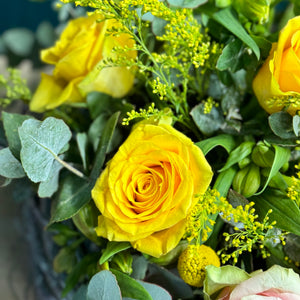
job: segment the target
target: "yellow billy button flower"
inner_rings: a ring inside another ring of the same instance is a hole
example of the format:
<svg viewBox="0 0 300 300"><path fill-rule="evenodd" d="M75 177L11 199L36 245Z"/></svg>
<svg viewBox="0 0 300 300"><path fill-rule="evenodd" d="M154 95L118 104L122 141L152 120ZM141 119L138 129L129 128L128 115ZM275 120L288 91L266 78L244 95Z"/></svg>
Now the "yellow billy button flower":
<svg viewBox="0 0 300 300"><path fill-rule="evenodd" d="M115 97L123 97L131 88L133 84L134 76L132 72L125 67L110 67L100 68L99 65L103 60L114 58L119 55L125 60L135 59L137 52L130 50L125 50L121 53L114 51L114 47L124 48L134 48L134 42L128 34L121 33L117 36L109 33L112 28L119 28L122 26L116 21L111 19L100 22L96 22L101 16L95 14L88 17L82 17L70 21L59 39L54 46L41 52L41 59L46 63L54 65L55 67L52 75L42 74L42 80L34 95L30 105L32 111L40 112L57 107L63 104L69 104L77 102L84 102L85 96L92 91L97 91L105 93Z"/></svg>
<svg viewBox="0 0 300 300"><path fill-rule="evenodd" d="M189 245L181 254L179 258L177 267L179 274L184 281L188 284L192 286L199 287L203 287L203 282L205 278L205 270L206 266L211 265L218 267L220 266L220 262L219 258L213 249L207 246L203 245Z"/></svg>
<svg viewBox="0 0 300 300"><path fill-rule="evenodd" d="M128 241L139 251L155 257L160 257L175 248L185 233L188 213L197 201L195 194L204 194L209 185L212 178L212 170L200 149L187 137L167 124L150 124L141 122L135 125L132 132L109 163L98 179L92 191L92 196L101 214L98 220L97 234L112 241Z"/></svg>

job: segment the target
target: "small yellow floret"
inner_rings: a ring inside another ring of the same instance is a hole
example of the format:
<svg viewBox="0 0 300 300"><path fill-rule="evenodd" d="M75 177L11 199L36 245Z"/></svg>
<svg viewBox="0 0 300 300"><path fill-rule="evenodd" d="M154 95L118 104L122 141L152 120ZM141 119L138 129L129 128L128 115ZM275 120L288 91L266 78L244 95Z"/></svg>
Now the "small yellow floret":
<svg viewBox="0 0 300 300"><path fill-rule="evenodd" d="M217 267L221 266L219 258L213 249L207 246L203 245L189 245L181 254L179 258L177 267L179 274L184 281L188 284L192 286L199 287L203 287L203 282L205 278L205 267L209 265L213 265Z"/></svg>

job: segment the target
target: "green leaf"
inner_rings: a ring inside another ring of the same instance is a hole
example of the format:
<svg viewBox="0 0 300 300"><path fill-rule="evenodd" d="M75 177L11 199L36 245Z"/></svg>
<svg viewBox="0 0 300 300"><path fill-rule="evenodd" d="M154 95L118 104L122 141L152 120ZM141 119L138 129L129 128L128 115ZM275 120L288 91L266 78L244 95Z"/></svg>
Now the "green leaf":
<svg viewBox="0 0 300 300"><path fill-rule="evenodd" d="M260 57L260 52L259 48L255 42L251 37L246 31L241 24L235 17L232 12L229 8L226 8L212 14L211 17L216 21L222 25L241 40L252 49L258 60Z"/></svg>
<svg viewBox="0 0 300 300"><path fill-rule="evenodd" d="M229 168L240 161L241 160L248 156L252 151L252 149L255 144L255 143L250 141L246 141L241 144L235 149L231 152L223 168L222 168L218 171L221 172Z"/></svg>
<svg viewBox="0 0 300 300"><path fill-rule="evenodd" d="M87 300L121 300L121 293L116 278L110 271L104 270L94 275L90 281L88 286L87 293Z"/></svg>
<svg viewBox="0 0 300 300"><path fill-rule="evenodd" d="M217 62L216 68L222 71L226 70L227 69L234 71L233 72L237 70L238 64L240 64L239 58L241 54L242 44L241 40L237 39L234 39L234 40L225 46Z"/></svg>
<svg viewBox="0 0 300 300"><path fill-rule="evenodd" d="M65 248L61 248L58 253L55 257L53 261L53 267L54 271L58 273L65 272L70 273L74 265L76 264L77 260L75 251L69 247L63 247Z"/></svg>
<svg viewBox="0 0 300 300"><path fill-rule="evenodd" d="M167 0L168 3L173 6L184 8L195 8L206 3L207 3L208 0Z"/></svg>
<svg viewBox="0 0 300 300"><path fill-rule="evenodd" d="M119 117L120 113L121 112L115 112L110 118L107 122L102 134L99 145L97 150L96 157L92 171L90 177L92 181L92 186L95 183L101 172L101 169L104 163L106 154L108 149Z"/></svg>
<svg viewBox="0 0 300 300"><path fill-rule="evenodd" d="M270 222L276 221L276 227L298 235L300 235L300 211L294 200L287 198L286 194L278 190L269 189L262 194L258 196L254 196L250 199L255 202L255 208L260 217L263 218L271 208L272 212L269 216Z"/></svg>
<svg viewBox="0 0 300 300"><path fill-rule="evenodd" d="M21 143L19 135L18 129L22 124L24 121L32 118L31 116L12 113L8 113L3 111L2 114L3 121L3 125L5 130L5 135L6 135L9 147L13 155L18 159L20 158Z"/></svg>
<svg viewBox="0 0 300 300"><path fill-rule="evenodd" d="M84 279L86 274L88 273L89 269L96 269L97 263L98 258L99 260L99 253L89 253L81 259L79 263L75 265L71 272L68 276L65 281L65 286L62 292L62 298L63 298L78 284L80 280Z"/></svg>
<svg viewBox="0 0 300 300"><path fill-rule="evenodd" d="M220 172L220 173L217 178L214 185L214 189L216 189L219 191L220 195L221 196L226 197L227 194L237 171L236 170L236 169L232 167Z"/></svg>
<svg viewBox="0 0 300 300"><path fill-rule="evenodd" d="M298 138L299 135L300 127L300 116L296 115L293 118L293 130L295 134Z"/></svg>
<svg viewBox="0 0 300 300"><path fill-rule="evenodd" d="M51 211L51 217L49 225L55 222L63 221L72 217L86 204L90 201L91 197L91 193L92 185L91 185L82 179L74 175L70 175L63 180L60 185L60 189L58 192L58 194L53 203Z"/></svg>
<svg viewBox="0 0 300 300"><path fill-rule="evenodd" d="M75 225L85 236L96 244L99 245L100 243L100 239L97 235L95 230L95 226L96 228L98 224L98 219L99 211L96 206L94 202L95 201L90 201L80 209L77 214L73 216L72 219Z"/></svg>
<svg viewBox="0 0 300 300"><path fill-rule="evenodd" d="M37 120L31 119L24 121L22 125L19 129L19 134L22 146L20 154L23 167L28 177L34 182L46 181L48 179L54 160L69 141L71 138L71 132L67 125L61 120L51 117L42 122Z"/></svg>
<svg viewBox="0 0 300 300"><path fill-rule="evenodd" d="M80 155L82 159L84 170L87 170L87 157L86 153L88 144L88 137L86 133L78 133L76 137L76 139Z"/></svg>
<svg viewBox="0 0 300 300"><path fill-rule="evenodd" d="M109 116L113 114L114 112L119 111L121 112L121 118L125 117L127 112L132 110L134 107L132 104L128 103L124 100L122 100L118 98L114 98L109 95L99 92L92 92L87 95L87 104L90 114L92 118L93 119L97 118L99 115L104 113L108 115Z"/></svg>
<svg viewBox="0 0 300 300"><path fill-rule="evenodd" d="M128 297L132 298L136 300L153 300L149 293L148 292L143 286L134 279L127 275L123 273L113 269L111 269L111 271L116 277L123 297Z"/></svg>
<svg viewBox="0 0 300 300"><path fill-rule="evenodd" d="M294 234L288 234L285 239L286 245L285 243L284 250L284 251L289 258L295 262L299 262L300 260L300 236L298 236Z"/></svg>
<svg viewBox="0 0 300 300"><path fill-rule="evenodd" d="M295 134L293 127L293 117L289 114L286 112L281 111L281 112L274 113L270 115L268 119L270 127L275 134L280 137L284 139L291 139L296 137Z"/></svg>
<svg viewBox="0 0 300 300"><path fill-rule="evenodd" d="M99 264L103 264L105 262L115 254L122 251L130 248L131 246L132 245L128 242L119 242L109 241L106 248L103 253L100 259Z"/></svg>
<svg viewBox="0 0 300 300"><path fill-rule="evenodd" d="M100 114L92 123L89 128L88 133L88 138L90 142L93 146L94 150L96 151L99 144L100 138L107 123L108 117L104 114Z"/></svg>
<svg viewBox="0 0 300 300"><path fill-rule="evenodd" d="M148 283L143 281L138 281L149 293L153 300L172 300L172 298L170 294L164 289L161 287L157 285Z"/></svg>
<svg viewBox="0 0 300 300"><path fill-rule="evenodd" d="M15 55L21 56L25 56L29 55L32 51L32 50L34 43L35 37L34 39L34 34L29 30L25 28L14 28L8 30L3 33L2 37L6 47L12 51Z"/></svg>
<svg viewBox="0 0 300 300"><path fill-rule="evenodd" d="M210 113L205 114L204 111L204 104L202 103L193 108L190 113L196 125L199 129L200 131L206 135L210 135L212 134L220 128L224 121L224 119L221 113L220 114L220 110L215 107L214 106L210 112Z"/></svg>
<svg viewBox="0 0 300 300"><path fill-rule="evenodd" d="M286 148L280 147L276 145L272 145L275 149L275 155L274 159L269 175L265 184L263 188L258 192L254 195L258 195L262 193L266 188L272 178L273 177L277 174L281 167L289 160L290 156L290 150Z"/></svg>
<svg viewBox="0 0 300 300"><path fill-rule="evenodd" d="M213 149L218 146L220 146L224 148L229 154L235 146L235 142L233 137L231 135L221 134L223 135L218 135L214 137L206 139L197 143L195 143L202 151L204 154L205 155Z"/></svg>
<svg viewBox="0 0 300 300"><path fill-rule="evenodd" d="M39 184L38 193L39 197L42 198L50 197L58 190L59 184L59 174L60 170L64 167L59 163L60 162L54 161L48 177L46 181L44 181Z"/></svg>
<svg viewBox="0 0 300 300"><path fill-rule="evenodd" d="M9 148L5 148L0 150L0 175L7 178L21 178L25 176L26 176L23 169L21 164L12 154Z"/></svg>

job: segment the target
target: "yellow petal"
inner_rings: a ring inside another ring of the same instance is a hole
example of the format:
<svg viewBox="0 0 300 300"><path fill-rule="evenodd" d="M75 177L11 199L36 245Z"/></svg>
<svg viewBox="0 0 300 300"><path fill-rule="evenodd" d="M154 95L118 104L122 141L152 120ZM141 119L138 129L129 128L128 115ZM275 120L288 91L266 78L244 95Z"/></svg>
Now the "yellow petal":
<svg viewBox="0 0 300 300"><path fill-rule="evenodd" d="M41 82L36 91L30 103L30 110L37 112L42 112L46 110L52 109L64 103L69 103L78 102L82 101L82 98L78 91L76 87L76 80L80 80L80 78L73 81L66 85L64 81L56 79L52 76L42 73L42 77Z"/></svg>
<svg viewBox="0 0 300 300"><path fill-rule="evenodd" d="M179 222L174 226L168 229L157 232L145 238L132 242L131 243L134 248L141 252L155 257L159 257L166 254L170 251L175 248L181 239L185 231L185 225L186 221L184 220Z"/></svg>

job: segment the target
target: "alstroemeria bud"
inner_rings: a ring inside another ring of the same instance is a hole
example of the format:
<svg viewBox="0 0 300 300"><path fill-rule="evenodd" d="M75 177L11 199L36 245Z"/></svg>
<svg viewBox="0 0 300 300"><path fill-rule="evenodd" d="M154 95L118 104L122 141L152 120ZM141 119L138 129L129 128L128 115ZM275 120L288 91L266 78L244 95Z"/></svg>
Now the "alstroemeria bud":
<svg viewBox="0 0 300 300"><path fill-rule="evenodd" d="M267 167L271 167L273 163L275 154L274 153L274 152L266 143L262 142L258 142L256 146L254 148L252 152L252 160L257 166L265 168Z"/></svg>
<svg viewBox="0 0 300 300"><path fill-rule="evenodd" d="M234 8L240 13L250 20L262 24L268 21L270 8L271 0L255 0L257 1L249 0L234 0L233 3Z"/></svg>
<svg viewBox="0 0 300 300"><path fill-rule="evenodd" d="M260 183L260 171L259 167L254 164L251 164L238 171L234 178L232 185L233 185L233 189L237 192L246 197L250 197L251 196L259 189Z"/></svg>

